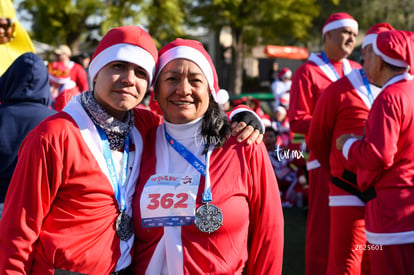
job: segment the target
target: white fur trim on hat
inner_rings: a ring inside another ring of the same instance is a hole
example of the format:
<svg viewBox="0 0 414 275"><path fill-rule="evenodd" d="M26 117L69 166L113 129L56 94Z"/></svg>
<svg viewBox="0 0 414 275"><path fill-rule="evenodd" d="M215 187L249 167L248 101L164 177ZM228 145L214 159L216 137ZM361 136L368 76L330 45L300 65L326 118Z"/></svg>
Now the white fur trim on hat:
<svg viewBox="0 0 414 275"><path fill-rule="evenodd" d="M209 62L202 53L192 47L186 46L178 46L170 49L165 52L159 60L160 61L158 73L155 79L157 79L159 74L165 66L168 63L173 60L183 58L192 61L197 64L204 74L206 78L211 92L215 101L220 104L224 104L228 99L228 95L227 91L223 90L215 91L214 84L214 77L213 72L211 66Z"/></svg>
<svg viewBox="0 0 414 275"><path fill-rule="evenodd" d="M144 49L138 46L130 44L124 43L120 43L109 47L99 53L91 62L89 66L89 73L92 79L94 79L99 70L109 63L115 61L123 61L132 63L137 65L141 67L148 73L149 77L149 86L152 81L155 71L155 63L154 59L150 53Z"/></svg>
<svg viewBox="0 0 414 275"><path fill-rule="evenodd" d="M384 61L389 64L400 68L406 68L410 66L403 60L392 58L386 55L379 50L377 46L377 38L375 38L375 40L373 43L373 47L375 54L379 55L383 60Z"/></svg>
<svg viewBox="0 0 414 275"><path fill-rule="evenodd" d="M374 44L373 43L378 35L379 34L374 33L366 35L364 39L363 40L362 46L361 47L363 48L370 44Z"/></svg>
<svg viewBox="0 0 414 275"><path fill-rule="evenodd" d="M60 84L64 84L69 81L71 81L71 78L70 77L62 78L56 77L50 74L49 73L49 78L52 82Z"/></svg>
<svg viewBox="0 0 414 275"><path fill-rule="evenodd" d="M357 33L358 31L358 24L355 20L347 18L348 19L343 19L334 21L325 25L322 31L323 36L326 32L343 27L349 27L353 28Z"/></svg>

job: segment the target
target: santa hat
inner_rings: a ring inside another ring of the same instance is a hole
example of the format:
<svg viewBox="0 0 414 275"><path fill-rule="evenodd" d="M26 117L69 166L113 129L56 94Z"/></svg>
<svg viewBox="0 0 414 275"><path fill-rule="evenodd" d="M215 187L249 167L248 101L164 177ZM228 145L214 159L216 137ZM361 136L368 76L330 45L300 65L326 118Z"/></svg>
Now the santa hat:
<svg viewBox="0 0 414 275"><path fill-rule="evenodd" d="M70 68L60 61L56 62L53 62L48 64L48 69L49 77L50 81L51 81L58 84L65 85L68 87L73 87L77 84L70 78Z"/></svg>
<svg viewBox="0 0 414 275"><path fill-rule="evenodd" d="M158 53L152 38L148 33L138 26L129 25L131 26L124 26L111 29L102 39L98 45L92 57L89 67L89 72L91 79L94 79L98 72L107 64L114 61L123 61L135 64L143 68L149 74L149 87L152 82L158 58Z"/></svg>
<svg viewBox="0 0 414 275"><path fill-rule="evenodd" d="M325 35L326 32L336 29L346 27L351 27L357 34L358 32L358 22L351 16L347 13L335 13L329 16L329 17L323 26L322 31L322 35Z"/></svg>
<svg viewBox="0 0 414 275"><path fill-rule="evenodd" d="M367 45L372 44L375 40L378 34L381 32L393 30L395 29L389 24L387 23L379 23L370 27L370 28L365 35L364 40L363 38L362 48L366 47Z"/></svg>
<svg viewBox="0 0 414 275"><path fill-rule="evenodd" d="M412 74L414 73L414 32L393 30L394 31L390 31L379 33L373 45L374 52L381 57L383 61L391 65L402 68L409 68L409 73Z"/></svg>
<svg viewBox="0 0 414 275"><path fill-rule="evenodd" d="M159 55L159 65L157 73L155 80L157 79L160 73L167 63L173 60L182 58L187 59L193 62L198 65L204 74L207 80L210 90L215 101L220 104L223 104L227 102L229 98L227 91L219 88L218 81L217 73L214 65L209 54L207 52L201 43L197 41L177 38L173 41L169 43L160 50Z"/></svg>
<svg viewBox="0 0 414 275"><path fill-rule="evenodd" d="M292 71L288 68L284 68L278 72L278 76L280 79L285 78L290 78L292 75Z"/></svg>

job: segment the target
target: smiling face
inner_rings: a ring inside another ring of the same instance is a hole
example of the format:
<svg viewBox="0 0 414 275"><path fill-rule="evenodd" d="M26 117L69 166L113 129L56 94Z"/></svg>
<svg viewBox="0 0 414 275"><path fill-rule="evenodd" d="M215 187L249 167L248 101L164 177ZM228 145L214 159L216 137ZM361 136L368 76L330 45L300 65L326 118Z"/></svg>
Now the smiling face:
<svg viewBox="0 0 414 275"><path fill-rule="evenodd" d="M114 61L104 66L98 73L95 79L94 93L94 97L99 104L110 114L119 120L123 120L127 112L128 111L136 107L142 100L147 90L149 77L146 71L142 68L132 63L120 61Z"/></svg>
<svg viewBox="0 0 414 275"><path fill-rule="evenodd" d="M171 123L182 124L192 121L204 115L208 108L209 104L209 88L207 79L201 69L193 62L186 59L177 59L170 62L164 67L160 73L155 86L155 97L157 100L166 120Z"/></svg>
<svg viewBox="0 0 414 275"><path fill-rule="evenodd" d="M0 18L0 44L4 44L10 41L11 41L13 34L14 29L14 25L9 18Z"/></svg>

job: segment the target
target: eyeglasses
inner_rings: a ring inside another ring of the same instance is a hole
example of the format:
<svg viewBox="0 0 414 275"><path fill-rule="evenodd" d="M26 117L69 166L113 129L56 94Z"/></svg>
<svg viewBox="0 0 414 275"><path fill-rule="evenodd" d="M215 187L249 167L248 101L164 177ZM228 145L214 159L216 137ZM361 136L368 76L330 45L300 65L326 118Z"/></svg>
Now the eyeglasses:
<svg viewBox="0 0 414 275"><path fill-rule="evenodd" d="M12 24L11 20L7 19L6 21L8 22L0 23L0 28L1 28L7 31L12 25ZM4 21L3 19L2 21Z"/></svg>

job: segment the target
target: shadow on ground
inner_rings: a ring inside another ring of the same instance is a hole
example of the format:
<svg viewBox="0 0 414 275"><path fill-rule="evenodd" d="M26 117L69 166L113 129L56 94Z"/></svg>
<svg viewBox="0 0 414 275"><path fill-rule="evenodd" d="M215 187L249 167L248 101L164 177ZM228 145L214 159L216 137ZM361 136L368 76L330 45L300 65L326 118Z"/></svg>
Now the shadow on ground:
<svg viewBox="0 0 414 275"><path fill-rule="evenodd" d="M284 208L283 210L285 222L285 238L283 267L282 274L285 275L301 275L305 274L304 269L305 257L304 259L305 246L306 224L306 213L304 209L295 207L290 208Z"/></svg>

